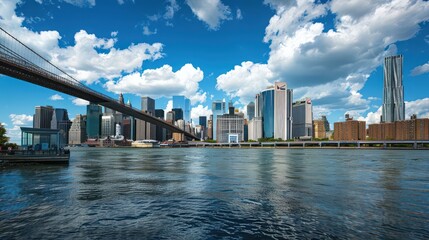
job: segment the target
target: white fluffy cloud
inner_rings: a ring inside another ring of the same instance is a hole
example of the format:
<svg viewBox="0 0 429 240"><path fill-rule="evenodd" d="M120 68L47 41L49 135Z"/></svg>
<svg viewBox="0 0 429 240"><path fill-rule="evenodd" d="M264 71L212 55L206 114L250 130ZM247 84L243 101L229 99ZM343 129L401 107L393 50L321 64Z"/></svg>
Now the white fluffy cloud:
<svg viewBox="0 0 429 240"><path fill-rule="evenodd" d="M15 12L16 7L19 2L18 0L12 0L10 1L0 1L0 26L1 26L24 43L38 52L78 80L90 83L94 82L101 78L110 79L119 77L123 73L129 73L133 71L141 69L143 62L147 60L155 60L162 57L161 51L163 47L161 43L148 44L144 43L133 44L125 49L119 49L115 48L117 32L112 32L111 38L100 38L93 34L89 34L84 30L77 32L74 37L75 45L61 48L58 42L61 38L59 32L55 31L46 31L34 32L23 26L22 24L25 19L23 16L17 16ZM72 1L76 3L83 3L87 1Z"/></svg>
<svg viewBox="0 0 429 240"><path fill-rule="evenodd" d="M206 93L201 91L199 88L199 83L204 77L204 73L200 68L196 68L191 64L185 64L182 68L174 72L172 66L166 65L156 69L148 69L143 71L142 73L136 72L130 74L122 77L116 81L112 80L107 82L105 86L107 90L118 94L121 93L129 93L141 96L150 96L155 98L164 97L170 98L174 95L183 95L191 100L192 104L201 103L205 102L206 98Z"/></svg>
<svg viewBox="0 0 429 240"><path fill-rule="evenodd" d="M81 7L94 7L96 5L96 1L94 0L63 0L63 1L76 6Z"/></svg>
<svg viewBox="0 0 429 240"><path fill-rule="evenodd" d="M186 2L198 19L204 22L208 25L209 29L216 30L218 29L222 21L231 19L231 12L229 7L225 5L219 0L187 0Z"/></svg>
<svg viewBox="0 0 429 240"><path fill-rule="evenodd" d="M53 63L60 66L77 79L89 83L94 82L101 78L110 79L120 77L123 72L129 73L142 67L143 61L148 60L155 60L161 58L162 44L158 43L150 44L145 43L133 44L126 49L119 49L113 48L116 42L116 38L99 38L92 34L88 34L86 31L82 30L75 34L75 45L64 48L58 48L53 53L52 59ZM107 53L99 53L97 49L107 51Z"/></svg>
<svg viewBox="0 0 429 240"><path fill-rule="evenodd" d="M64 99L61 95L57 94L53 94L55 95L52 95L49 99L53 101L64 100Z"/></svg>
<svg viewBox="0 0 429 240"><path fill-rule="evenodd" d="M335 0L321 5L318 1L308 0L285 1L279 0L266 0L265 3L269 4L276 12L266 28L264 41L270 44L270 54L266 66L259 66L272 74L270 78L253 76L252 71L245 75L250 79L259 79L255 88L262 86L261 82L284 81L294 90L295 99L307 96L315 100L314 104L331 110L348 109L363 111L369 108L369 101L362 96L361 91L371 73L382 64L384 56L396 54L396 47L394 43L412 38L421 29L419 24L429 20L429 2L420 0L343 1ZM247 86L248 79L229 77L228 86L235 86L234 88L224 87L225 78L218 77L218 88L232 95L242 92L246 92ZM319 20L328 13L335 15L333 27L329 27ZM240 65L223 76L236 72ZM240 102L246 102L247 98L240 98Z"/></svg>
<svg viewBox="0 0 429 240"><path fill-rule="evenodd" d="M423 74L428 73L429 73L429 62L427 63L426 63L422 65L416 67L412 70L411 74L414 76Z"/></svg>
<svg viewBox="0 0 429 240"><path fill-rule="evenodd" d="M228 72L217 77L217 83L216 88L223 91L227 92L230 97L239 97L239 99L242 104L246 104L254 99L255 95L262 90L273 83L273 74L268 68L266 64L259 64L248 61L249 62L244 62L239 66L235 66L234 69Z"/></svg>
<svg viewBox="0 0 429 240"><path fill-rule="evenodd" d="M74 98L72 101L74 105L79 106L84 106L89 105L89 101L79 98Z"/></svg>
<svg viewBox="0 0 429 240"><path fill-rule="evenodd" d="M207 119L209 119L209 116L212 115L212 111L208 106L204 106L200 104L200 105L197 106L192 108L191 111L191 117L194 124L197 124L199 121L199 117L202 116L207 116Z"/></svg>
<svg viewBox="0 0 429 240"><path fill-rule="evenodd" d="M166 108L164 110L164 119L167 119L167 113L172 110L173 106L173 101L171 100L170 99L167 103Z"/></svg>
<svg viewBox="0 0 429 240"><path fill-rule="evenodd" d="M33 125L31 124L33 120L33 116L24 114L10 114L9 116L13 125L23 126L24 125Z"/></svg>

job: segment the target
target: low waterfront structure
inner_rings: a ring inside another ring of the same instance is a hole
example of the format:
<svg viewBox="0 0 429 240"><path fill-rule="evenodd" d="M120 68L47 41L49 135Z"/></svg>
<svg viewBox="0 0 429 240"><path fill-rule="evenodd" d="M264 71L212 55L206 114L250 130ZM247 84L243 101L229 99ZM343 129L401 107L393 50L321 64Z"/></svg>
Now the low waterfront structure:
<svg viewBox="0 0 429 240"><path fill-rule="evenodd" d="M334 123L334 141L345 140L349 141L354 140L366 140L366 123L365 121L361 121L353 120L353 118L350 118L348 114L346 114L346 121L344 122L338 122Z"/></svg>
<svg viewBox="0 0 429 240"><path fill-rule="evenodd" d="M386 122L375 124L369 125L368 131L368 135L369 139L374 140L429 140L429 118L417 119L414 115L411 119L402 121L390 122Z"/></svg>

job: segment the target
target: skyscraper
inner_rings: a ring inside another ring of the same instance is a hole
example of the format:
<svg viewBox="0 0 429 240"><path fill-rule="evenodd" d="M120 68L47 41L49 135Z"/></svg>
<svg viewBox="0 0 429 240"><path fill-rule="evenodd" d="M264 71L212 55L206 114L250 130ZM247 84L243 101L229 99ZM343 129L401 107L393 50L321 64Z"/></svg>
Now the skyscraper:
<svg viewBox="0 0 429 240"><path fill-rule="evenodd" d="M36 128L45 128L50 129L51 127L51 122L54 110L52 106L36 106L35 111L35 113L33 119L33 127Z"/></svg>
<svg viewBox="0 0 429 240"><path fill-rule="evenodd" d="M212 135L213 140L217 140L217 116L222 115L224 114L226 110L225 106L225 102L221 100L217 100L212 102L212 108L213 116L212 127L213 137Z"/></svg>
<svg viewBox="0 0 429 240"><path fill-rule="evenodd" d="M184 116L183 109L179 108L173 108L172 110L174 113L174 121L180 120L184 120Z"/></svg>
<svg viewBox="0 0 429 240"><path fill-rule="evenodd" d="M402 83L402 69L403 59L402 55L386 57L384 63L384 90L383 94L382 117L382 122L390 122L406 120L405 119L404 89Z"/></svg>
<svg viewBox="0 0 429 240"><path fill-rule="evenodd" d="M102 116L101 127L101 136L104 137L109 137L115 135L115 125L114 116L110 115L104 115L106 116Z"/></svg>
<svg viewBox="0 0 429 240"><path fill-rule="evenodd" d="M217 142L224 143L236 143L244 141L244 117L234 114L234 107L229 107L229 114L217 115L217 135L216 133L217 138Z"/></svg>
<svg viewBox="0 0 429 240"><path fill-rule="evenodd" d="M291 89L287 89L287 83L277 82L276 81L275 85L264 90L259 94L256 95L255 102L255 117L261 117L262 121L263 137L268 138L280 138L285 140L292 138L292 99L293 93Z"/></svg>
<svg viewBox="0 0 429 240"><path fill-rule="evenodd" d="M166 139L166 129L159 126L156 126L156 140L161 141L167 140ZM155 109L155 117L162 119L164 119L164 110L162 109Z"/></svg>
<svg viewBox="0 0 429 240"><path fill-rule="evenodd" d="M312 106L311 99L308 98L303 100L297 101L293 104L293 109L292 113L293 117L293 129L292 133L293 138L308 137L312 137L313 133L313 121Z"/></svg>
<svg viewBox="0 0 429 240"><path fill-rule="evenodd" d="M90 138L97 138L100 136L101 130L101 125L102 107L96 104L90 103L87 107L87 116L86 129L87 137Z"/></svg>
<svg viewBox="0 0 429 240"><path fill-rule="evenodd" d="M78 114L73 121L73 122L69 131L69 144L71 145L84 143L86 140L86 116Z"/></svg>
<svg viewBox="0 0 429 240"><path fill-rule="evenodd" d="M200 124L203 128L204 129L208 128L207 127L207 116L199 116L199 126Z"/></svg>
<svg viewBox="0 0 429 240"><path fill-rule="evenodd" d="M191 107L190 103L190 99L189 99L184 96L173 96L173 108L176 109L180 108L183 112L183 118L180 118L186 121L184 122L189 122L191 121L190 114L190 107Z"/></svg>
<svg viewBox="0 0 429 240"><path fill-rule="evenodd" d="M72 123L69 119L67 110L66 109L56 108L53 113L51 123L51 129L61 130L60 131L60 136L59 140L62 147L68 143L69 136L68 138L69 130L70 128Z"/></svg>
<svg viewBox="0 0 429 240"><path fill-rule="evenodd" d="M150 139L155 139L156 137L156 125L148 123L148 122L141 120L136 119L136 138L137 140ZM155 116L155 100L149 97L142 97L141 100L141 108L142 112L145 112L153 116Z"/></svg>
<svg viewBox="0 0 429 240"><path fill-rule="evenodd" d="M255 116L255 104L254 102L250 102L247 106L247 111L248 119L249 121L253 119Z"/></svg>

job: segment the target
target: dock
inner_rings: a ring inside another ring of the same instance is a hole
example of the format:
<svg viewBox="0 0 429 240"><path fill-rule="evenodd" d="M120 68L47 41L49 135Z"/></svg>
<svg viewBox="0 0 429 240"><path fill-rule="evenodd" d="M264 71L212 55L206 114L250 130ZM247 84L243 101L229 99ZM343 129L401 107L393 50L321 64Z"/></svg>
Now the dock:
<svg viewBox="0 0 429 240"><path fill-rule="evenodd" d="M31 163L56 164L69 164L70 154L69 150L59 151L60 152L52 151L26 151L19 150L15 151L0 151L0 165L11 164L27 164Z"/></svg>

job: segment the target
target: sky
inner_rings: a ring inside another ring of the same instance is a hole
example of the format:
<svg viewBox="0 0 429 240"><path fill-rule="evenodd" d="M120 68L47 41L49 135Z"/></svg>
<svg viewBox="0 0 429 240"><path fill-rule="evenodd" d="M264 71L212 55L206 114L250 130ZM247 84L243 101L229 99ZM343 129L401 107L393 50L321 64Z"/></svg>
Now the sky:
<svg viewBox="0 0 429 240"><path fill-rule="evenodd" d="M172 95L183 95L191 99L192 106L191 117L196 120L199 115L211 115L211 101L221 99L233 102L235 107L245 112L245 107L259 92L277 81L285 82L294 93L294 101L308 97L312 99L314 118L326 115L330 123L344 120L344 114L349 113L356 119L377 123L380 118L383 93L383 57L399 54L403 55L403 81L407 115L416 114L420 117L429 117L429 1L417 0L377 0L371 1L349 0L314 1L304 0L102 0L0 0L0 26L53 63L87 86L115 98L122 92L126 101L130 100L134 107L140 108L140 96L149 96L155 99L157 108L168 110L172 108ZM6 76L0 75L1 103L0 122L5 125L12 142L19 142L20 126L31 126L35 106L46 105L67 109L72 120L76 114L85 114L87 101Z"/></svg>

